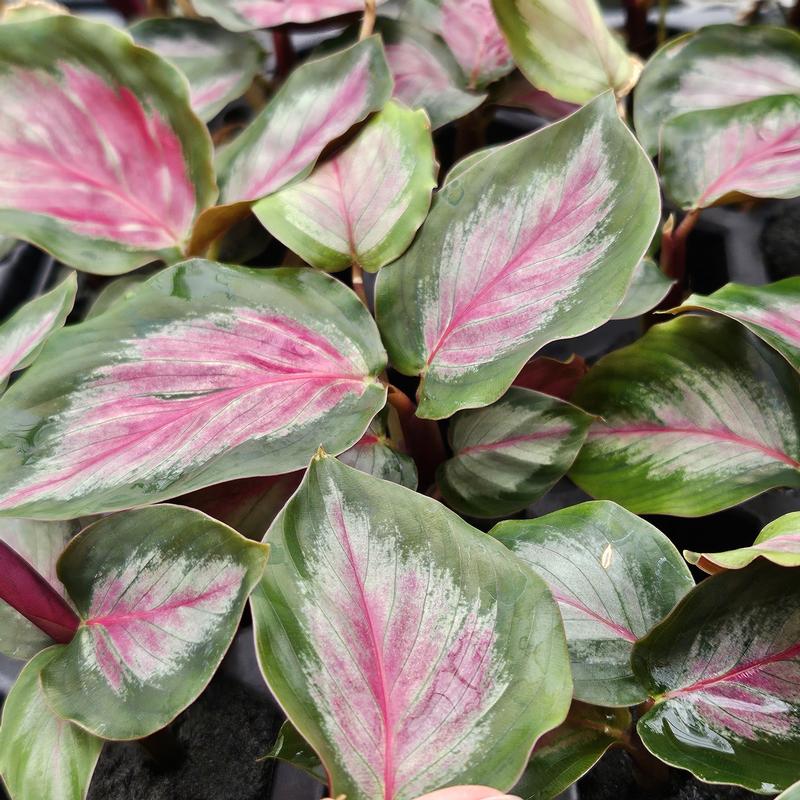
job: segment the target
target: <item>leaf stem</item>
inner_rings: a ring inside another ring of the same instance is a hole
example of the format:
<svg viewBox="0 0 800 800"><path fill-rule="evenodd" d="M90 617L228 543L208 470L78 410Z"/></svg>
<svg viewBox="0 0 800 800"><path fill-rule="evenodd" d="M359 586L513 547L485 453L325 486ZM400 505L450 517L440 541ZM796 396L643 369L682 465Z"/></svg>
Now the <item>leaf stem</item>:
<svg viewBox="0 0 800 800"><path fill-rule="evenodd" d="M367 309L369 309L369 304L364 283L362 266L355 261L353 261L351 267L351 284L353 290Z"/></svg>
<svg viewBox="0 0 800 800"><path fill-rule="evenodd" d="M682 300L686 289L686 246L688 237L698 221L700 213L700 209L693 209L684 216L677 228L674 227L674 218L671 216L664 225L662 232L660 263L663 272L677 283L660 305L659 309L669 308Z"/></svg>
<svg viewBox="0 0 800 800"><path fill-rule="evenodd" d="M292 41L288 31L284 28L275 28L272 32L273 43L275 52L276 66L276 77L281 80L288 75L295 63L296 59L296 55Z"/></svg>
<svg viewBox="0 0 800 800"><path fill-rule="evenodd" d="M365 10L359 34L359 41L363 40L372 35L375 26L376 18L376 0L365 0L364 2Z"/></svg>

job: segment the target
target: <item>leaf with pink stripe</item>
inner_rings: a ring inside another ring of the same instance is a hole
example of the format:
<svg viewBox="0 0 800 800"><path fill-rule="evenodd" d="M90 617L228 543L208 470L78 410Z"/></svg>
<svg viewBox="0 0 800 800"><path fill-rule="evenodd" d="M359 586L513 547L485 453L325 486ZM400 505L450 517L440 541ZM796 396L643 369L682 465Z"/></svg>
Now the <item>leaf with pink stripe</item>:
<svg viewBox="0 0 800 800"><path fill-rule="evenodd" d="M558 611L542 579L509 552L433 500L392 483L377 480L322 454L315 458L300 489L266 535L274 558L252 598L258 658L269 686L299 732L319 754L328 775L331 797L346 794L349 800L411 800L446 784L491 784L504 791L517 780L539 735L561 723L568 711L571 689L566 646Z"/></svg>
<svg viewBox="0 0 800 800"><path fill-rule="evenodd" d="M0 198L0 233L31 241L74 267L99 274L120 274L155 259L177 261L187 244L196 215L216 199L209 133L190 109L184 78L167 62L135 46L127 35L109 26L57 14L34 22L0 27Z"/></svg>
<svg viewBox="0 0 800 800"><path fill-rule="evenodd" d="M444 418L461 409L486 405L500 398L528 359L547 342L588 332L609 319L621 302L658 223L660 202L656 176L647 157L618 115L613 96L608 92L561 122L491 151L438 191L431 212L414 244L398 261L380 271L376 291L377 318L393 365L404 374L422 376L418 414L427 418Z"/></svg>
<svg viewBox="0 0 800 800"><path fill-rule="evenodd" d="M782 358L738 323L725 318L689 315L652 327L642 339L601 359L584 378L572 401L598 416L570 473L572 480L594 497L613 500L640 514L672 514L682 516L702 516L730 507L769 489L783 486L800 488L800 375Z"/></svg>
<svg viewBox="0 0 800 800"><path fill-rule="evenodd" d="M694 584L686 564L670 541L654 527L614 503L601 501L583 503L531 520L515 520L498 523L490 532L545 579L559 604L568 640L576 698L596 705L630 706L647 699L647 689L632 672L630 658L634 643L665 617Z"/></svg>
<svg viewBox="0 0 800 800"><path fill-rule="evenodd" d="M262 575L267 558L267 547L247 539L198 511L178 506L161 505L137 509L106 517L93 524L72 540L58 562L58 574L82 620L76 636L45 666L41 678L46 699L56 713L105 739L131 739L144 737L165 726L199 695L211 678L235 634L246 599Z"/></svg>
<svg viewBox="0 0 800 800"><path fill-rule="evenodd" d="M321 443L337 454L356 442L385 401L386 389L377 378L385 366L385 356L374 321L352 291L321 272L297 269L250 269L197 260L164 269L99 316L56 333L36 363L0 399L0 437L5 455L0 462L0 514L62 519L161 500L227 480L284 473L302 467Z"/></svg>
<svg viewBox="0 0 800 800"><path fill-rule="evenodd" d="M796 571L761 561L745 569L726 572L704 580L684 598L673 613L633 648L633 669L655 700L655 705L638 721L638 732L647 748L663 761L690 771L703 781L736 784L768 795L786 788L797 778L800 749L800 582Z"/></svg>

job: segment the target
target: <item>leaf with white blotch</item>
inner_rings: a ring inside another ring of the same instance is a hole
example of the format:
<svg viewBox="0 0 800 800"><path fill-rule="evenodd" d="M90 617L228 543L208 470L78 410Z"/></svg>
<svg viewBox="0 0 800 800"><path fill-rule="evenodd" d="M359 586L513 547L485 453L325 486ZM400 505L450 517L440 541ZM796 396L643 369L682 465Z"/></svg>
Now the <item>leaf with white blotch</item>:
<svg viewBox="0 0 800 800"><path fill-rule="evenodd" d="M264 59L264 53L254 37L243 34L234 34L214 24L197 19L179 18L162 19L154 18L143 20L131 27L130 33L137 43L152 50L178 68L189 81L191 106L200 118L207 121L212 119L230 102L241 96L251 84Z"/></svg>
<svg viewBox="0 0 800 800"><path fill-rule="evenodd" d="M327 776L318 755L302 737L290 721L286 721L281 727L274 745L269 752L265 754L264 759L275 759L288 763L297 768L302 770L323 784L327 783Z"/></svg>
<svg viewBox="0 0 800 800"><path fill-rule="evenodd" d="M764 527L752 546L723 552L711 553L697 553L690 551L683 551L687 561L711 575L724 570L744 568L760 557L784 567L800 567L800 512L792 512L781 517Z"/></svg>
<svg viewBox="0 0 800 800"><path fill-rule="evenodd" d="M641 76L635 93L634 118L637 135L648 153L654 155L658 152L661 127L674 117L685 112L730 106L773 95L790 95L800 93L800 35L786 28L732 25L710 26L672 40L662 47L648 62Z"/></svg>
<svg viewBox="0 0 800 800"><path fill-rule="evenodd" d="M226 204L256 201L276 191L314 165L325 147L373 112L379 110L390 97L392 83L380 38L374 36L332 55L306 62L295 70L264 109L237 138L223 149L216 160L222 201Z"/></svg>
<svg viewBox="0 0 800 800"><path fill-rule="evenodd" d="M100 316L54 333L34 364L0 399L0 514L61 519L158 501L226 480L283 473L303 467L321 443L337 454L356 442L385 402L386 388L377 380L386 363L375 322L353 292L331 277L311 269L251 269L195 259L161 271Z"/></svg>
<svg viewBox="0 0 800 800"><path fill-rule="evenodd" d="M745 569L721 573L704 580L683 599L674 612L635 646L632 661L635 673L655 699L655 705L638 721L637 730L646 747L663 761L689 771L704 781L737 784L767 795L788 787L797 777L800 760L800 584L796 571L761 561Z"/></svg>
<svg viewBox="0 0 800 800"><path fill-rule="evenodd" d="M626 94L634 87L640 71L639 61L627 52L621 40L606 27L601 9L594 0L492 0L496 17L507 39L516 63L532 84L560 100L576 103L583 103L611 88L619 97Z"/></svg>
<svg viewBox="0 0 800 800"><path fill-rule="evenodd" d="M320 456L311 464L303 484L267 534L273 560L252 598L258 658L270 688L298 730L320 756L330 778L331 797L346 794L349 800L409 800L443 785L471 782L509 788L521 773L535 739L565 719L571 693L567 653L558 610L542 580L498 543L474 529L436 501L349 468L331 457Z"/></svg>
<svg viewBox="0 0 800 800"><path fill-rule="evenodd" d="M630 658L634 643L665 617L694 584L686 564L670 541L653 526L610 501L594 501L563 509L533 520L513 520L500 523L490 532L546 580L561 609L569 645L576 699L598 705L631 706L647 699L647 690L632 672Z"/></svg>
<svg viewBox="0 0 800 800"><path fill-rule="evenodd" d="M253 208L254 213L271 234L311 265L331 272L349 268L353 263L373 272L397 258L407 249L428 212L437 172L429 121L423 111L412 111L394 102L388 102L342 151L318 166L309 176L258 202Z"/></svg>
<svg viewBox="0 0 800 800"><path fill-rule="evenodd" d="M732 283L728 284L709 296L691 295L680 308L674 309L675 313L690 310L704 310L716 312L736 320L784 356L795 369L800 370L800 277L792 277L764 286L750 286Z"/></svg>
<svg viewBox="0 0 800 800"><path fill-rule="evenodd" d="M629 710L597 707L574 701L566 721L559 727L543 736L535 747L522 778L511 791L524 800L550 800L563 792L595 765L607 750L624 740L633 721Z"/></svg>
<svg viewBox="0 0 800 800"><path fill-rule="evenodd" d="M616 501L637 513L701 516L733 506L768 489L783 486L800 488L800 377L785 361L736 322L722 318L689 315L652 327L642 339L601 359L589 372L572 401L598 416L570 473L572 480L592 496Z"/></svg>
<svg viewBox="0 0 800 800"><path fill-rule="evenodd" d="M0 388L12 372L24 368L34 361L44 343L53 332L63 326L66 319L73 306L77 290L77 281L75 273L71 273L63 282L49 292L23 306L0 326Z"/></svg>
<svg viewBox="0 0 800 800"><path fill-rule="evenodd" d="M622 300L635 269L649 245L659 219L660 207L657 179L649 160L618 115L612 94L604 94L567 119L495 150L437 192L431 213L411 248L396 262L381 271L376 285L377 318L394 367L406 375L422 375L418 415L430 418L445 418L458 410L492 403L504 393L527 360L547 342L588 332L609 319Z"/></svg>
<svg viewBox="0 0 800 800"><path fill-rule="evenodd" d="M501 399L488 407L460 412L451 421L448 434L453 456L442 464L437 471L437 482L444 499L456 512L473 517L496 518L521 510L541 497L568 471L584 441L593 418L573 405L545 394L513 386Z"/></svg>
<svg viewBox="0 0 800 800"><path fill-rule="evenodd" d="M776 798L776 800L800 800L800 780L787 789Z"/></svg>
<svg viewBox="0 0 800 800"><path fill-rule="evenodd" d="M177 261L187 244L196 215L216 198L209 133L190 108L185 80L172 66L154 54L135 46L129 36L109 26L61 14L32 22L0 26L0 233L31 241L74 267L100 274L120 274L153 260Z"/></svg>
<svg viewBox="0 0 800 800"><path fill-rule="evenodd" d="M40 672L64 649L56 645L38 654L22 670L4 704L0 729L0 773L12 800L85 800L93 773L103 745L103 741L72 723L57 716L49 706L40 683Z"/></svg>
<svg viewBox="0 0 800 800"><path fill-rule="evenodd" d="M658 266L653 259L645 257L635 269L632 281L621 304L613 315L612 319L628 319L640 316L655 308L666 296L675 282L667 277Z"/></svg>
<svg viewBox="0 0 800 800"><path fill-rule="evenodd" d="M246 600L263 573L268 550L200 512L180 506L160 505L123 512L96 521L70 542L58 562L58 574L80 616L82 622L73 640L62 648L42 670L41 681L48 704L60 716L105 739L140 739L165 726L199 695L211 679L236 632Z"/></svg>

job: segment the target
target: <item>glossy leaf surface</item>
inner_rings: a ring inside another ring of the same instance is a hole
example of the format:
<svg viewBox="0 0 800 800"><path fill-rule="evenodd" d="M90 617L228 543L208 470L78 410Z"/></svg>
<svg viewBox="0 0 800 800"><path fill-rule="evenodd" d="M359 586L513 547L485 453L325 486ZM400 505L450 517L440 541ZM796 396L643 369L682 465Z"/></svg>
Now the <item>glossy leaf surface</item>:
<svg viewBox="0 0 800 800"><path fill-rule="evenodd" d="M515 379L512 385L544 393L565 400L569 400L582 379L588 371L589 367L583 357L574 354L565 361L543 356L537 357L528 362Z"/></svg>
<svg viewBox="0 0 800 800"><path fill-rule="evenodd" d="M74 640L59 650L43 670L41 680L48 704L61 716L102 737L112 739L142 738L165 726L199 695L209 682L235 634L245 602L263 572L268 549L199 512L179 506L160 505L128 511L99 520L72 540L58 562L58 573L82 620Z"/></svg>
<svg viewBox="0 0 800 800"><path fill-rule="evenodd" d="M281 727L274 745L264 757L283 761L305 772L323 784L327 783L327 775L318 756L311 747L302 737L290 721L286 721Z"/></svg>
<svg viewBox="0 0 800 800"><path fill-rule="evenodd" d="M329 271L338 271L356 264L369 271L375 271L400 256L408 247L428 212L437 171L429 123L424 112L410 110L390 101L342 151L320 165L306 178L258 202L252 210L270 232L311 265Z"/></svg>
<svg viewBox="0 0 800 800"><path fill-rule="evenodd" d="M632 673L630 661L633 644L666 616L694 584L686 564L670 541L653 526L613 503L601 501L584 503L531 520L514 520L499 523L491 532L547 581L561 610L569 643L575 698L598 705L629 706L644 701L648 695L644 686Z"/></svg>
<svg viewBox="0 0 800 800"><path fill-rule="evenodd" d="M536 737L565 719L571 691L566 649L558 610L541 579L496 543L432 500L391 483L377 480L323 455L312 463L303 484L266 536L274 557L252 600L259 660L269 686L295 725L321 757L329 776L332 797L344 792L350 800L409 800L443 785L459 783L492 783L503 789L517 780Z"/></svg>
<svg viewBox="0 0 800 800"><path fill-rule="evenodd" d="M613 315L613 319L628 319L640 316L655 308L666 296L674 283L671 279L667 277L652 259L646 257L640 261L634 272L633 279L621 304Z"/></svg>
<svg viewBox="0 0 800 800"><path fill-rule="evenodd" d="M732 320L690 315L653 327L641 340L601 359L584 380L573 398L575 403L602 418L594 424L569 476L590 495L616 501L637 513L663 513L681 516L702 516L736 504L776 486L800 487L800 378L785 360Z"/></svg>
<svg viewBox="0 0 800 800"><path fill-rule="evenodd" d="M321 443L338 453L355 443L385 402L386 390L376 379L386 362L374 323L356 296L339 282L314 270L282 269L259 270L192 260L160 272L104 314L53 335L38 360L0 400L0 513L48 518L66 518L160 500L233 478L284 473L301 467Z"/></svg>
<svg viewBox="0 0 800 800"><path fill-rule="evenodd" d="M0 27L0 176L0 232L36 243L71 266L101 274L119 274L158 258L176 261L187 243L196 214L216 197L209 135L189 106L185 82L175 69L155 55L136 47L127 35L108 26L58 14L38 21Z"/></svg>
<svg viewBox="0 0 800 800"><path fill-rule="evenodd" d="M633 136L618 117L612 94L605 94L565 120L491 152L437 193L431 213L414 243L402 258L382 271L376 286L376 306L379 323L393 365L406 375L423 375L418 414L430 418L444 418L460 409L485 405L501 397L529 357L547 342L584 333L607 321L623 298L635 268L650 243L659 215L658 185L652 167Z"/></svg>
<svg viewBox="0 0 800 800"><path fill-rule="evenodd" d="M701 582L683 601L670 616L635 647L633 657L634 671L655 696L656 704L638 723L638 732L648 749L667 763L687 769L704 781L732 783L769 794L788 787L797 777L800 754L800 587L796 571L761 561L744 570L726 572Z"/></svg>
<svg viewBox="0 0 800 800"><path fill-rule="evenodd" d="M437 482L445 501L456 511L469 516L494 518L509 515L529 505L543 495L568 471L585 439L592 417L574 406L550 396L522 388L512 387L501 399L488 407L460 412L451 421L448 433L453 456L439 467Z"/></svg>

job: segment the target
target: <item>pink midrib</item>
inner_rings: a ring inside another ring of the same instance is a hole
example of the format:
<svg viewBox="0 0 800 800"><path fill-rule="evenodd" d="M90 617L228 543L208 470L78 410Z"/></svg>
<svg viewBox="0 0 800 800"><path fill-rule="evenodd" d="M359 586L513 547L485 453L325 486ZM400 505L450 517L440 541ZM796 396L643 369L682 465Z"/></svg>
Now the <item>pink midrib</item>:
<svg viewBox="0 0 800 800"><path fill-rule="evenodd" d="M476 452L491 451L495 451L514 446L518 444L563 436L568 435L572 430L566 427L538 433L513 437L499 441L469 446L458 451L457 455L461 456Z"/></svg>
<svg viewBox="0 0 800 800"><path fill-rule="evenodd" d="M587 607L574 598L565 595L555 589L551 586L551 592L555 600L559 603L578 610L600 623L626 641L633 643L637 642L637 637L628 629L621 625L605 618Z"/></svg>

